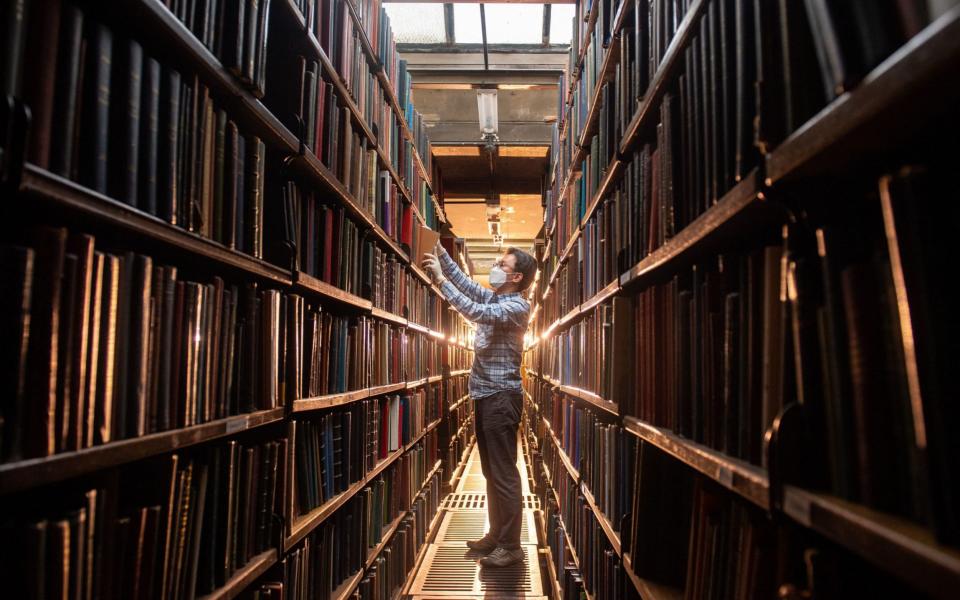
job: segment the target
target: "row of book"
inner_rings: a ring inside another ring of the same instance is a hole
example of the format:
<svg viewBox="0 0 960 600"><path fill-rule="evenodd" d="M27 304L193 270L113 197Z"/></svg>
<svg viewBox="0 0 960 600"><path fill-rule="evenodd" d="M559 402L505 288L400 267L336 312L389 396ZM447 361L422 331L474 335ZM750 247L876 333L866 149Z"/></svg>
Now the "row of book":
<svg viewBox="0 0 960 600"><path fill-rule="evenodd" d="M591 494L596 505L608 519L615 531L620 531L620 521L630 512L630 491L624 486L618 486L615 482L628 480L633 474L633 457L636 438L626 433L617 422L604 423L595 411L588 407L578 406L577 401L558 392L552 392L546 387L542 386L537 400L549 402L542 410L557 435L564 451L574 467L580 473L582 483Z"/></svg>
<svg viewBox="0 0 960 600"><path fill-rule="evenodd" d="M32 76L24 78L23 94L32 116L27 158L30 162L190 231L256 257L263 258L264 173L267 149L260 138L243 132L195 74L183 72L160 62L137 41L123 36L98 20L98 16L67 1L40 1L28 16L29 41L23 52Z"/></svg>
<svg viewBox="0 0 960 600"><path fill-rule="evenodd" d="M302 546L291 551L283 562L283 582L262 583L261 589L283 589L289 598L308 600L328 600L351 577L364 570L371 552L382 542L388 525L397 518L401 519L390 541L374 561L359 583L354 597L366 597L381 585L396 586L397 567L407 567L399 573L401 585L411 566L406 559L414 556L425 540L426 529L438 509L440 476L438 472L429 481L415 480L424 484L414 500L405 499L403 505L397 502L405 496L394 493L395 479L382 476L352 499L306 538ZM392 471L399 473L404 467L399 466ZM404 557L398 565L395 560Z"/></svg>
<svg viewBox="0 0 960 600"><path fill-rule="evenodd" d="M424 162L424 168L430 173L430 158L429 143L420 113L413 108L410 92L410 83L405 61L396 58L392 34L386 14L378 3L361 3L351 8L344 1L324 3L301 2L299 7L306 18L308 27L316 33L335 70L357 106L359 116L368 126L376 138L375 144L381 148L395 171L404 179L412 200L427 224L435 224L435 214L430 191L420 173L414 167L414 154L418 154ZM354 9L376 53L381 46L389 47L390 57L382 57L386 76L393 83L401 114L396 113L388 100L388 93L375 75L376 66L370 66L351 13ZM345 162L338 162L338 166L350 170L351 152L368 144L368 140L349 140L341 134L340 139L348 143L339 154L345 157ZM404 119L415 136L413 143L403 135L400 119ZM340 178L353 192L362 195L365 190L354 190L349 178ZM330 152L329 146L322 155L337 161L338 152ZM316 74L311 80L320 81L319 69ZM328 164L336 174L342 170ZM380 29L381 19L385 20L385 27ZM345 117L343 123L349 126L349 119ZM370 156L371 164L376 162L375 157ZM371 153L375 150L372 145L368 148Z"/></svg>
<svg viewBox="0 0 960 600"><path fill-rule="evenodd" d="M469 378L465 376L458 376L446 380L444 386L445 402L444 406L448 408L453 407L456 403L464 398L468 393L468 388Z"/></svg>
<svg viewBox="0 0 960 600"><path fill-rule="evenodd" d="M601 228L614 245L619 273L625 271L717 202L738 181L745 177L760 159L758 149L770 149L809 118L837 93L820 94L814 86L791 86L791 81L809 81L819 59L834 76L828 85L842 92L944 9L923 6L922 2L910 7L830 8L817 1L785 7L758 7L730 0L717 0L708 4L683 57L683 66L656 109L660 112L654 142L631 154L618 193L625 193L629 201L619 202L614 227ZM621 62L613 82L603 85L598 133L590 142L589 155L582 165L563 166L558 170L561 180L570 167L583 171L567 198L554 197L557 225L555 244L564 249L574 230L578 228L632 113L636 97L641 96L689 7L687 0L642 1L636 2L634 27L623 29L621 48L634 45L633 61ZM853 79L836 74L849 64ZM741 49L758 47L755 61ZM646 41L634 39L638 31L648 34ZM556 157L562 166L569 150ZM572 112L586 118L586 107ZM770 32L782 29L783 35L776 39ZM632 86L631 77L641 82L634 90ZM763 91L754 83L763 79Z"/></svg>
<svg viewBox="0 0 960 600"><path fill-rule="evenodd" d="M957 516L947 500L957 495L944 470L958 463L940 423L951 414L937 383L944 367L931 359L910 363L903 336L914 328L897 309L904 301L925 325L923 342L932 352L955 327L951 316L932 313L929 291L937 278L931 265L942 264L939 225L923 212L931 200L948 188L940 166L908 168L881 179L874 189L847 190L848 208L827 210L823 203L812 203L803 222L786 227L779 243L745 252L724 254L629 297L618 297L578 325L539 346L543 357L540 368L567 383L595 391L616 402L624 414L633 415L734 456L760 464L762 436L784 405L799 401L819 441L816 462L823 467L810 475L810 485L823 486L841 497L931 524L942 539L956 539ZM910 393L907 372L912 363L928 375L928 391ZM918 427L936 438L928 465L918 458ZM912 261L911 284L898 296L896 282L904 277L904 255ZM606 356L599 362L587 359L602 348ZM953 356L953 351L943 348L941 356Z"/></svg>
<svg viewBox="0 0 960 600"><path fill-rule="evenodd" d="M556 453L560 451L550 441L543 444L543 459L549 466L552 480L542 482L553 488L560 503L557 508L555 498L547 497L545 517L548 523L556 516L558 529L553 535L561 534L565 530L572 545L571 549L579 561L576 565L583 588L594 598L609 600L638 597L635 588L628 579L620 558L613 550L607 537L585 497L579 484L575 482L559 462ZM568 587L577 588L576 582L566 582ZM564 555L562 548L556 548Z"/></svg>
<svg viewBox="0 0 960 600"><path fill-rule="evenodd" d="M551 557L558 577L557 584L560 589L561 597L565 600L579 600L583 594L583 581L578 568L569 557L562 520L558 512L555 501L543 495L542 500L546 498L545 506L552 502L551 506L544 513L549 515L546 524L547 545L551 548Z"/></svg>
<svg viewBox="0 0 960 600"><path fill-rule="evenodd" d="M13 543L0 568L12 595L19 598L194 598L222 587L231 576L258 554L274 546L280 530L274 521L281 509L286 442L282 439L249 445L232 441L186 455L174 454L137 469L151 472L154 478L129 489L115 484L88 490L75 500L70 496L56 500L69 508L52 509L39 518L29 516L4 524L5 539Z"/></svg>
<svg viewBox="0 0 960 600"><path fill-rule="evenodd" d="M403 520L388 545L376 559L359 583L354 597L358 600L382 600L395 597L415 565L418 551L424 544L429 526L439 509L441 478L439 471L431 478L413 504L408 515Z"/></svg>
<svg viewBox="0 0 960 600"><path fill-rule="evenodd" d="M217 277L196 281L181 278L176 267L155 263L151 256L99 247L92 235L39 225L23 233L22 244L2 246L3 271L11 276L3 322L7 393L1 405L0 435L3 460L45 456L235 415L279 406L281 313L284 298L279 291L259 288L256 283L232 284Z"/></svg>
<svg viewBox="0 0 960 600"><path fill-rule="evenodd" d="M381 249L372 233L364 230L351 218L348 210L337 203L329 203L312 192L305 192L292 181L284 186L284 209L288 240L296 250L297 266L300 271L354 295L370 300L377 307L433 328L439 328L441 304L420 279L412 274L400 258L391 252ZM402 227L398 238L407 249L415 248L417 238L411 208L398 206Z"/></svg>
<svg viewBox="0 0 960 600"><path fill-rule="evenodd" d="M824 541L787 524L776 524L760 511L744 503L715 484L700 477L655 447L643 442L637 445L636 467L632 486L634 502L630 529L622 536L624 550L630 557L636 576L682 591L685 598L747 598L768 597L777 593L793 598L808 596L839 599L856 593L880 596L885 594L917 595L902 582Z"/></svg>
<svg viewBox="0 0 960 600"><path fill-rule="evenodd" d="M445 360L445 364L449 365L451 371L459 371L471 368L473 361L473 351L467 348L452 344L444 345ZM448 311L462 328L468 323L454 311ZM444 328L445 331L450 332L450 328Z"/></svg>
<svg viewBox="0 0 960 600"><path fill-rule="evenodd" d="M286 393L289 399L304 399L421 379L442 373L442 344L435 339L424 334L367 316L342 316L326 311L319 305L307 304L301 296L289 295L286 314L289 324L287 330Z"/></svg>
<svg viewBox="0 0 960 600"><path fill-rule="evenodd" d="M255 96L263 97L266 86L266 59L271 7L271 0L243 0L236 2L221 2L217 0L197 0L190 2L179 0L164 0L164 5L193 33L194 37L210 50L235 77L251 89Z"/></svg>
<svg viewBox="0 0 960 600"><path fill-rule="evenodd" d="M304 514L328 501L359 481L381 461L410 443L426 426L425 412L426 392L413 394L393 395L365 400L326 412L315 418L295 420L293 425L297 470L295 480L297 514Z"/></svg>

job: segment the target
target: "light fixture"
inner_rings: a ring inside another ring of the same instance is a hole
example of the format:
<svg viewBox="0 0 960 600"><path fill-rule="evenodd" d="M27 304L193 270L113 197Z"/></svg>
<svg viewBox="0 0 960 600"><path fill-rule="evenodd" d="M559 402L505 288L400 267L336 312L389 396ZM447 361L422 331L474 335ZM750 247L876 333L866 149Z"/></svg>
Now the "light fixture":
<svg viewBox="0 0 960 600"><path fill-rule="evenodd" d="M477 89L477 95L479 122L481 134L481 139L485 141L493 141L497 140L498 126L497 95L497 89Z"/></svg>

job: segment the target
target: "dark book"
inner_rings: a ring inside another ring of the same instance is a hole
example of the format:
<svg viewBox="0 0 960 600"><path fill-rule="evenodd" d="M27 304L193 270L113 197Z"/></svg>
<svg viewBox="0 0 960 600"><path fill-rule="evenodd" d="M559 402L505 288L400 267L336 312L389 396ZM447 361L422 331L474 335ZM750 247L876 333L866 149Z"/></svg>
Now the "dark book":
<svg viewBox="0 0 960 600"><path fill-rule="evenodd" d="M48 456L56 451L56 414L61 288L65 261L67 233L65 229L42 227L33 230L31 237L34 254L34 278L31 292L30 321L30 336L27 351L27 396L30 400L27 404L23 424L27 428L22 438L24 457Z"/></svg>
<svg viewBox="0 0 960 600"><path fill-rule="evenodd" d="M247 244L241 249L256 258L263 258L263 191L266 147L263 141L256 137L251 137L247 142L246 179L245 186L246 198L244 204L246 213L244 221L246 229L245 238Z"/></svg>
<svg viewBox="0 0 960 600"><path fill-rule="evenodd" d="M80 96L82 92L81 78L86 49L83 36L84 26L84 13L70 2L61 6L59 38L57 49L55 88L53 93L55 110L51 112L52 118L50 138L58 142L50 146L49 168L55 173L64 177L73 179L77 178L76 168L77 154L75 150L78 140L79 113L81 103Z"/></svg>
<svg viewBox="0 0 960 600"><path fill-rule="evenodd" d="M108 155L110 184L109 189L110 196L133 206L138 205L140 132L141 122L141 97L143 90L143 53L141 45L135 40L114 40L114 49L111 59L112 74L110 76L110 117L109 128L110 146Z"/></svg>
<svg viewBox="0 0 960 600"><path fill-rule="evenodd" d="M80 182L98 192L105 194L109 193L108 184L109 128L110 124L113 48L113 35L109 29L99 23L89 23L85 36L87 46L83 79L84 96L81 120L80 147L84 150L78 154Z"/></svg>
<svg viewBox="0 0 960 600"><path fill-rule="evenodd" d="M151 358L149 352L150 328L151 285L153 278L153 262L150 257L137 255L132 266L130 296L130 312L128 346L124 351L129 357L127 371L121 375L127 378L127 396L120 401L127 403L126 428L127 435L138 437L148 433L148 376L151 364Z"/></svg>
<svg viewBox="0 0 960 600"><path fill-rule="evenodd" d="M35 253L32 248L17 246L2 246L0 250L0 263L3 273L7 274L9 289L3 296L3 305L0 312L3 316L1 338L8 341L3 345L4 352L0 365L3 365L3 374L0 378L5 384L5 392L0 407L0 460L9 461L19 460L23 455L23 433L28 430L27 419L33 416L32 408L27 405L27 391L31 389L28 374L31 328L31 311L35 269Z"/></svg>
<svg viewBox="0 0 960 600"><path fill-rule="evenodd" d="M139 153L137 173L139 178L137 186L137 206L142 210L154 215L158 214L159 151L161 131L160 112L161 85L162 71L160 63L152 57L143 57L141 104L140 110Z"/></svg>
<svg viewBox="0 0 960 600"><path fill-rule="evenodd" d="M59 34L61 15L61 0L33 0L30 4L26 41L25 66L29 73L22 82L24 100L30 108L31 114L30 139L28 141L27 159L43 168L48 168L52 144L64 141L51 139L52 126L54 117L54 92L56 83Z"/></svg>
<svg viewBox="0 0 960 600"><path fill-rule="evenodd" d="M71 392L73 344L77 326L74 319L75 313L69 309L75 306L77 289L77 256L67 251L64 257L63 276L60 292L60 305L63 309L60 314L56 374L56 398L54 434L55 452L62 452L68 449L68 438L76 409Z"/></svg>
<svg viewBox="0 0 960 600"><path fill-rule="evenodd" d="M178 224L180 185L178 174L178 166L180 162L181 82L180 73L165 67L161 77L159 108L159 127L157 157L157 215L172 224Z"/></svg>
<svg viewBox="0 0 960 600"><path fill-rule="evenodd" d="M3 19L4 27L2 61L0 65L0 93L15 96L20 95L21 72L23 64L23 53L27 36L28 14L28 7L30 3L25 0L11 0L3 5Z"/></svg>
<svg viewBox="0 0 960 600"><path fill-rule="evenodd" d="M950 432L950 423L956 422L956 407L949 401L956 386L949 366L951 357L956 355L955 344L958 320L948 303L938 302L950 282L941 276L953 261L949 223L956 211L952 206L932 211L933 201L950 186L948 177L918 168L911 168L882 178L879 185L880 201L892 279L899 307L907 306L907 312L900 310L898 317L904 363L909 379L910 420L914 428L908 439L919 448L925 440L929 490L929 510L931 523L938 540L954 544L960 537L960 515L956 509L959 492L952 476L960 462L960 454Z"/></svg>

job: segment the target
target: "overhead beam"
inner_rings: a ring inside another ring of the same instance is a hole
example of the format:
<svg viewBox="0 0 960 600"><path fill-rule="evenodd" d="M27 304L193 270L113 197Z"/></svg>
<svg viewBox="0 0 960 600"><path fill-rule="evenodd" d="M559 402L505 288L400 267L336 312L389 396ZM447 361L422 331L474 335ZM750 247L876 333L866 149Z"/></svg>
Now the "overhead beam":
<svg viewBox="0 0 960 600"><path fill-rule="evenodd" d="M446 43L449 45L455 44L454 10L453 4L447 1L444 5L444 17L445 35Z"/></svg>
<svg viewBox="0 0 960 600"><path fill-rule="evenodd" d="M551 15L551 8L550 4L545 4L543 11L542 36L542 43L545 47L549 44Z"/></svg>
<svg viewBox="0 0 960 600"><path fill-rule="evenodd" d="M483 53L484 65L484 69L485 71L489 69L487 36L485 14L485 8L482 2L479 7L480 9Z"/></svg>

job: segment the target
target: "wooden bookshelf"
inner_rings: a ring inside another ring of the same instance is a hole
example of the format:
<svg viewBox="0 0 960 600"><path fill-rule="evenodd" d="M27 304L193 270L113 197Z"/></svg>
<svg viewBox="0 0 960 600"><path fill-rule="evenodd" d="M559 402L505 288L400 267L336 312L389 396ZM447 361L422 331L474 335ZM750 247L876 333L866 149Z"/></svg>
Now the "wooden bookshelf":
<svg viewBox="0 0 960 600"><path fill-rule="evenodd" d="M546 427L548 434L548 436L552 441L557 451L561 461L567 472L574 481L575 483L579 484L581 480L580 472L574 467L565 450L556 435L550 423L545 417L541 417Z"/></svg>
<svg viewBox="0 0 960 600"><path fill-rule="evenodd" d="M279 265L233 249L28 162L12 179L17 185L8 192L25 197L10 212L42 221L55 214L54 220L93 234L112 233L130 240L126 249L150 255L156 261L259 284L266 289L309 296L310 301L368 315L430 337L441 343L466 347L442 332L372 306L371 302L314 278L268 253ZM342 184L248 86L222 64L219 58L161 0L133 0L118 4L108 17L92 11L92 22L102 21L109 31L120 35L120 24L129 23L128 35L154 52L163 69L172 68L200 81L245 135L256 135L264 142L268 155L267 178L277 165L284 176L296 176L328 194L361 228L369 230L376 245L397 256L407 272L422 281L431 293L443 300L439 289L393 237L388 235ZM238 415L50 456L0 463L0 488L4 497L31 498L37 489L90 475L121 473L117 468L254 431L258 439L291 424L295 413L339 406L365 398L394 393L443 382L443 375L430 375L419 379L297 401L285 406ZM349 489L291 523L291 515L285 515L280 548L262 551L233 573L226 584L203 598L224 600L240 596L254 583L273 572L286 553L372 481L438 428L443 419L439 417L384 459ZM292 17L289 27L303 37L301 47L314 54L357 125L356 130L373 144L383 170L387 170L420 224L426 221L413 200L413 191L394 166L330 61L312 33L305 31L304 21L291 0L277 0L271 10L272 22L287 27L284 10ZM292 443L284 462L287 472L278 476L278 507L292 506ZM368 555L367 566L387 544L409 511L404 511L387 529L381 543ZM392 89L386 91L407 138L414 141ZM414 164L428 184L432 185L414 143L412 148ZM363 570L340 588L346 598L362 578ZM438 459L417 493L443 465ZM281 209L265 195L264 212ZM434 196L438 220L444 221L443 208ZM450 376L470 373L465 369ZM379 73L381 83L390 83Z"/></svg>
<svg viewBox="0 0 960 600"><path fill-rule="evenodd" d="M960 582L960 550L939 544L928 529L913 522L828 495L807 491L791 485L784 485L782 511L793 521L805 527L810 528L882 568L918 585L923 591L935 598L952 598Z"/></svg>
<svg viewBox="0 0 960 600"><path fill-rule="evenodd" d="M769 186L827 174L842 174L869 160L875 160L883 153L890 153L921 125L929 124L931 116L956 107L956 91L944 89L944 82L954 77L960 56L960 7L955 7L920 32L869 73L854 89L837 98L766 156L766 174L765 183Z"/></svg>
<svg viewBox="0 0 960 600"><path fill-rule="evenodd" d="M94 472L152 457L283 421L285 413L283 406L247 414L232 416L193 426L154 433L140 437L121 440L72 452L66 452L44 457L0 464L0 487L6 494L51 484Z"/></svg>
<svg viewBox="0 0 960 600"><path fill-rule="evenodd" d="M627 416L624 419L624 430L653 445L745 499L765 510L770 508L770 491L767 473L761 468L738 459L727 456L716 450L686 439L681 436L666 429L655 427L635 418Z"/></svg>
<svg viewBox="0 0 960 600"><path fill-rule="evenodd" d="M410 142L415 167L426 184L431 193L438 218L443 222L447 222L445 214L435 195L431 174L427 172L425 165L419 153L414 136L407 123L403 109L400 107L397 94L392 82L386 75L384 67L370 41L363 23L352 0L345 0L351 18L354 22L357 36L361 42L361 46L367 55L368 61L386 96L389 104L394 112L400 125L403 136Z"/></svg>
<svg viewBox="0 0 960 600"><path fill-rule="evenodd" d="M849 180L852 175L872 179L920 156L910 145L915 141L924 146L940 115L950 114L960 94L952 81L960 56L960 7L954 7L925 27L846 92L829 103L784 140L768 149L760 164L715 201L714 205L600 292L546 322L536 321L537 342L524 350L541 349L545 342L618 294L632 294L663 281L685 267L742 246L742 242L792 218L780 201L793 206L813 201L809 184L833 177ZM623 416L623 428L762 510L779 512L935 597L948 597L960 581L960 551L937 543L928 527L825 494L808 491L784 483L777 491L764 469L629 416ZM673 36L618 145L619 151L601 173L599 186L588 200L585 213L562 248L556 248L557 219L548 226L547 245L553 271L537 297L546 301L576 247L585 225L619 182L626 162L637 145L651 141L665 94L675 87L689 44L701 33L700 20L713 11L708 0L693 0ZM607 55L587 107L587 119L568 167L551 169L552 184L561 183L555 202L564 203L589 151L586 146L596 124L597 98L611 59ZM684 592L636 577L628 554L622 555L626 571L643 598L681 598ZM526 373L568 395L602 408L603 399L528 368ZM571 95L580 73L575 73L570 89L562 92L564 120L560 126L559 139L569 135ZM612 528L598 510L588 490L585 495L611 543L616 546ZM572 477L569 460L561 450L561 461ZM557 436L547 422L547 431L557 447ZM781 508L771 498L783 497Z"/></svg>
<svg viewBox="0 0 960 600"><path fill-rule="evenodd" d="M656 70L626 130L619 146L620 156L627 156L639 140L641 135L651 127L658 116L655 109L659 106L669 85L676 76L682 54L695 32L701 18L706 11L708 0L695 0L690 4Z"/></svg>
<svg viewBox="0 0 960 600"><path fill-rule="evenodd" d="M605 412L608 416L619 417L619 408L617 404L602 397L592 392L573 386L560 384L557 388L563 393L580 399Z"/></svg>
<svg viewBox="0 0 960 600"><path fill-rule="evenodd" d="M230 600L238 596L251 584L255 581L277 562L277 549L270 549L255 556L243 567L237 570L222 587L211 593L201 597L201 600Z"/></svg>
<svg viewBox="0 0 960 600"><path fill-rule="evenodd" d="M292 526L291 531L284 542L284 552L288 551L292 548L333 514L351 498L370 483L381 473L403 455L405 448L399 448L378 463L372 470L346 490L305 514L297 517Z"/></svg>
<svg viewBox="0 0 960 600"><path fill-rule="evenodd" d="M64 210L102 225L111 227L160 245L169 252L177 252L192 258L199 257L210 262L217 267L224 268L280 286L288 286L292 280L290 271L236 250L231 249L215 241L170 224L163 220L124 203L29 163L24 166L19 190L41 202L29 209L52 208L56 210Z"/></svg>
<svg viewBox="0 0 960 600"><path fill-rule="evenodd" d="M606 515L600 509L597 505L592 493L588 488L585 483L581 483L580 489L595 517L607 537L610 544L615 553L622 558L622 551L620 538L619 534L615 531L612 524Z"/></svg>
<svg viewBox="0 0 960 600"><path fill-rule="evenodd" d="M634 572L631 558L629 553L625 553L622 558L625 567L625 571L644 600L681 600L685 597L683 591L668 585L662 584L638 577Z"/></svg>
<svg viewBox="0 0 960 600"><path fill-rule="evenodd" d="M688 264L694 259L708 254L721 244L730 242L750 228L754 228L763 223L770 224L779 216L776 210L766 210L764 193L758 189L757 171L753 171L718 202L663 245L643 259L620 277L620 287L634 286L645 283L682 264Z"/></svg>

